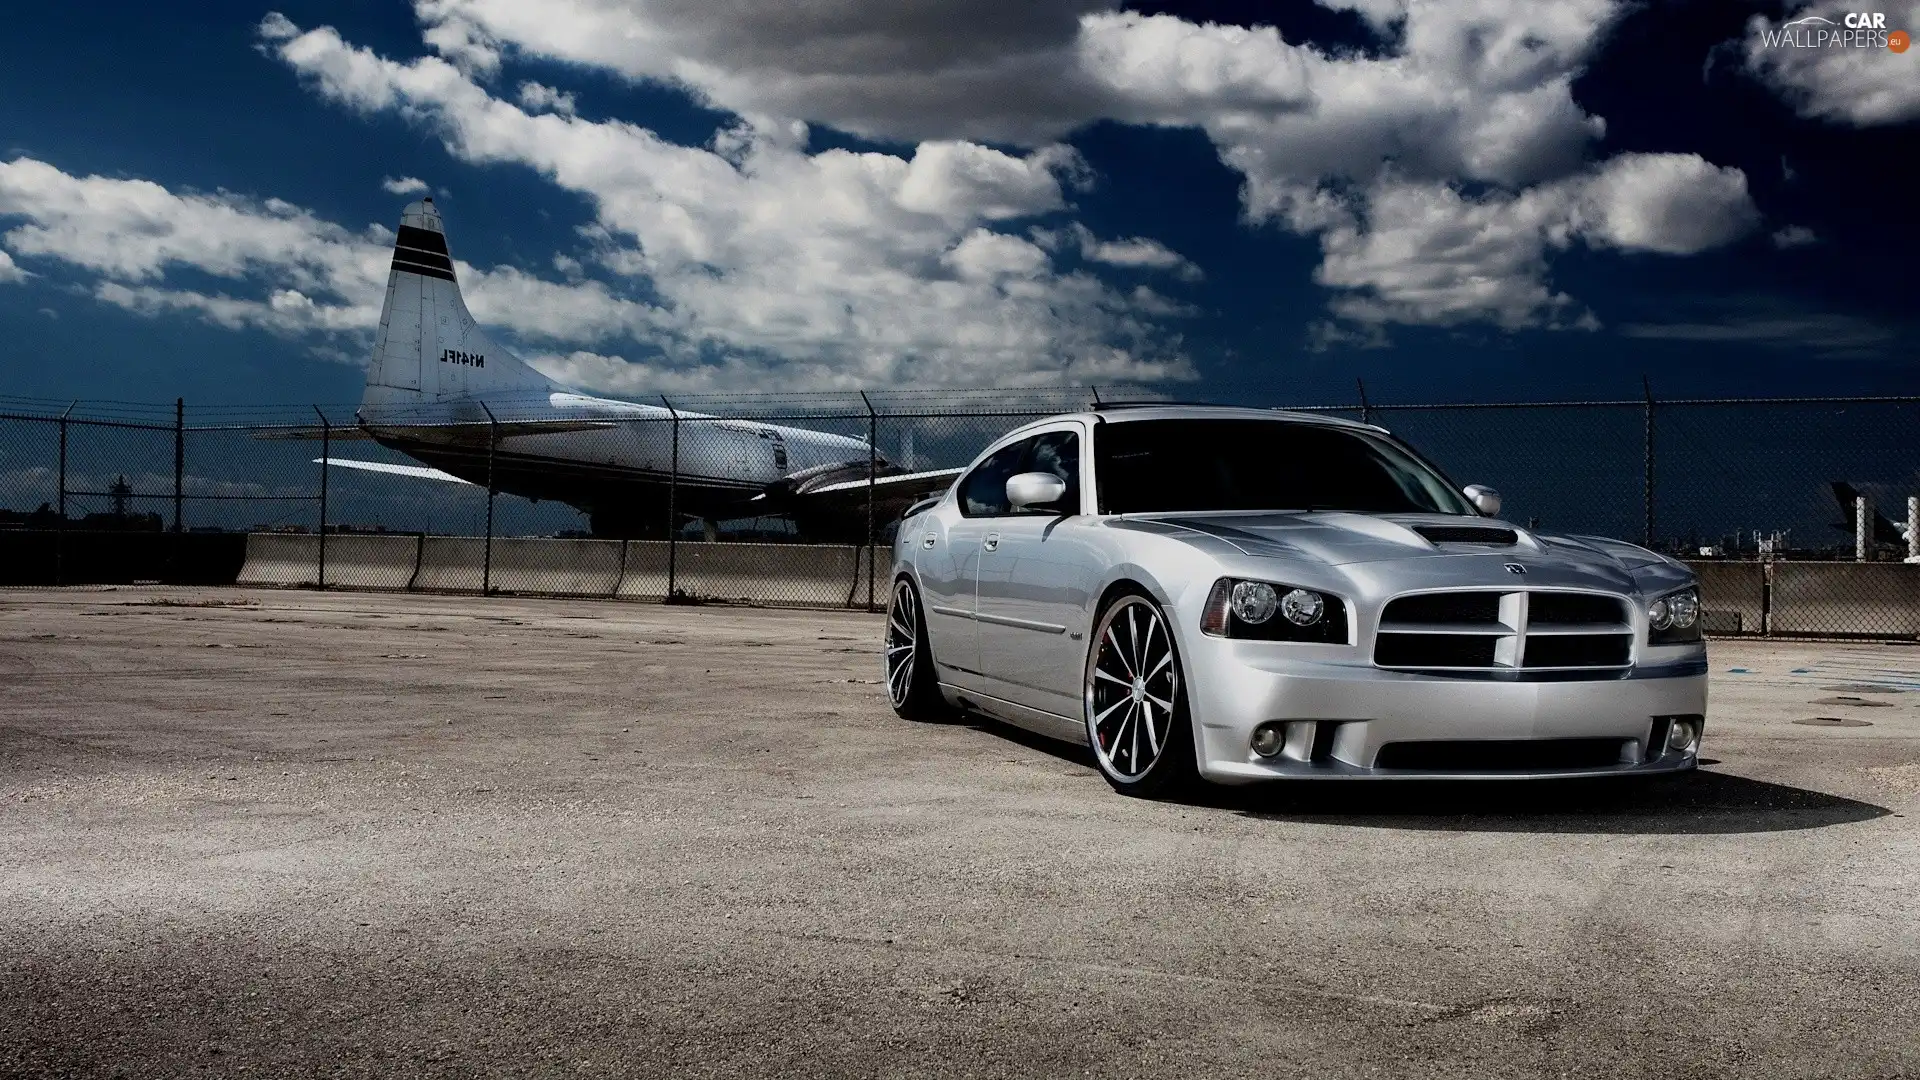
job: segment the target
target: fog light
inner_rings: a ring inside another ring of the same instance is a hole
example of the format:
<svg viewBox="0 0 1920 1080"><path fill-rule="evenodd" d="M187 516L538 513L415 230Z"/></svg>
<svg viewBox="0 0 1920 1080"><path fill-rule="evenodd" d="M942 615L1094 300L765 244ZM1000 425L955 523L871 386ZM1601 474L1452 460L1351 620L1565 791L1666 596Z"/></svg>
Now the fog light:
<svg viewBox="0 0 1920 1080"><path fill-rule="evenodd" d="M1667 747L1670 752L1684 754L1693 752L1697 746L1699 735L1698 729L1692 720L1676 719L1671 722L1667 740Z"/></svg>
<svg viewBox="0 0 1920 1080"><path fill-rule="evenodd" d="M1256 728L1252 736L1251 745L1254 752L1261 757L1271 758L1279 754L1285 743L1285 729L1282 723L1266 723Z"/></svg>

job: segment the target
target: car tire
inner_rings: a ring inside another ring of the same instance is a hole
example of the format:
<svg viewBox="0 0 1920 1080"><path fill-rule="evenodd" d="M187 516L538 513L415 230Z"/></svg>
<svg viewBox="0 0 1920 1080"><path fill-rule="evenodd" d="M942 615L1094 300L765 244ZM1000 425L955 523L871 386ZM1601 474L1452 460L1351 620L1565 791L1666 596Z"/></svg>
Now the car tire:
<svg viewBox="0 0 1920 1080"><path fill-rule="evenodd" d="M1127 592L1114 597L1095 620L1083 676L1084 718L1091 750L1105 779L1120 793L1142 798L1163 798L1191 792L1199 779L1183 669L1168 617L1160 606L1142 592Z"/></svg>
<svg viewBox="0 0 1920 1080"><path fill-rule="evenodd" d="M940 692L919 595L911 578L903 576L897 580L890 600L883 658L883 670L892 707L901 718L918 722L936 722L951 719L955 712Z"/></svg>

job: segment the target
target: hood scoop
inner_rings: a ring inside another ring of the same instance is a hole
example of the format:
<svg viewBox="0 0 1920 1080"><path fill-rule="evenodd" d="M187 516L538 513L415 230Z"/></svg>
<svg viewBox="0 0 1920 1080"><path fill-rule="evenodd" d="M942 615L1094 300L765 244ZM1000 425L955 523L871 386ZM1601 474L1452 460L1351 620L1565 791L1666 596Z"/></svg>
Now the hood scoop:
<svg viewBox="0 0 1920 1080"><path fill-rule="evenodd" d="M1517 535L1514 529L1500 527L1465 525L1412 525L1412 530L1433 544L1460 543L1511 546L1517 543Z"/></svg>

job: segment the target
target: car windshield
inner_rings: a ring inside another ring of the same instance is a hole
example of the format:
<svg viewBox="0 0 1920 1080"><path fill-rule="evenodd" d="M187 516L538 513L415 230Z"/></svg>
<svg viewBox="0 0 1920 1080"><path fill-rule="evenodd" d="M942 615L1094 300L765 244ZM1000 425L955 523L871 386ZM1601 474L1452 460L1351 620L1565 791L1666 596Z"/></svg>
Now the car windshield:
<svg viewBox="0 0 1920 1080"><path fill-rule="evenodd" d="M1102 513L1240 510L1330 510L1379 513L1422 512L1469 515L1475 511L1444 477L1396 442L1372 433L1326 425L1272 419L1132 419L1100 425L1095 442L1098 489Z"/></svg>

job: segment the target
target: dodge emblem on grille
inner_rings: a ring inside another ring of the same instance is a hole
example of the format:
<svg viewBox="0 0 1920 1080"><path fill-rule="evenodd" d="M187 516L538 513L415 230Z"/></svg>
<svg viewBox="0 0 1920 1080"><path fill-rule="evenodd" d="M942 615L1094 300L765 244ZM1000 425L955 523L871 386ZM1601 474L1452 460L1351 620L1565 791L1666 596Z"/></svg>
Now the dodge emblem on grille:
<svg viewBox="0 0 1920 1080"><path fill-rule="evenodd" d="M1526 573L1526 568L1523 564L1509 562L1504 565L1507 572L1518 575Z"/></svg>

